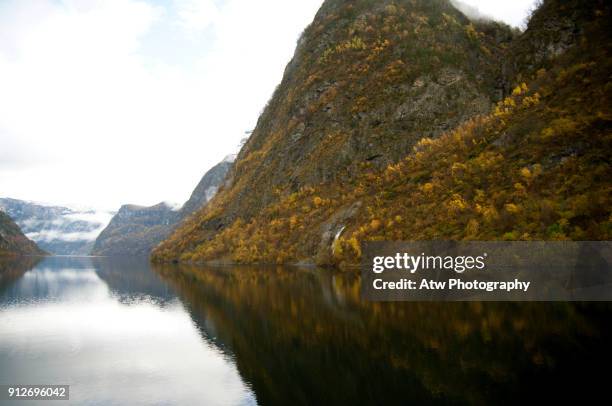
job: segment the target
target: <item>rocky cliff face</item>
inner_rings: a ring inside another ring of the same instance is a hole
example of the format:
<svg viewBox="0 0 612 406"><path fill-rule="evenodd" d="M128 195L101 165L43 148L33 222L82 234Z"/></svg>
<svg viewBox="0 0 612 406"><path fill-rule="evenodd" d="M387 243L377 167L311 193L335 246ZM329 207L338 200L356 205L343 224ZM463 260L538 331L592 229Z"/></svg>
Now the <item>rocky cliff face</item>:
<svg viewBox="0 0 612 406"><path fill-rule="evenodd" d="M514 41L503 64L504 73L507 79L514 82L509 84L505 91L512 91L512 85L527 79L539 69L549 69L554 66L557 58L576 45L578 41L591 40L597 40L596 35L603 35L602 40L609 36L609 32L592 33L593 29L600 30L593 24L602 17L598 13L605 13L606 8L601 1L578 1L548 0L542 3L529 22L528 29Z"/></svg>
<svg viewBox="0 0 612 406"><path fill-rule="evenodd" d="M200 208L214 197L222 184L233 162L234 157L229 157L219 163L206 172L192 193L192 194L186 203L181 207L179 217L184 218Z"/></svg>
<svg viewBox="0 0 612 406"><path fill-rule="evenodd" d="M152 247L168 236L172 227L178 219L178 212L164 202L154 206L148 207L132 205L123 205L107 226L97 238L92 251L93 255L128 255L141 256L148 255Z"/></svg>
<svg viewBox="0 0 612 406"><path fill-rule="evenodd" d="M609 5L602 1L545 1L532 19L526 32L518 36L501 24L470 21L445 0L357 1L327 0L304 33L280 85L259 120L256 129L240 153L226 185L210 204L186 222L153 253L156 260L203 261L221 259L243 262L276 262L315 261L321 264L351 264L359 261L361 241L380 239L433 239L437 238L506 239L610 238L609 184L604 180L610 175L610 54Z"/></svg>
<svg viewBox="0 0 612 406"><path fill-rule="evenodd" d="M509 28L495 23L475 25L445 0L393 1L350 1L328 0L322 6L311 25L306 29L275 93L260 118L252 135L238 156L230 187L224 192L224 213L213 222L227 224L239 218L247 219L277 199L279 194L294 193L304 186L330 182L350 182L363 164L370 163L381 168L408 154L415 142L425 136L434 137L475 115L488 112L497 96L498 61L504 48L513 37Z"/></svg>
<svg viewBox="0 0 612 406"><path fill-rule="evenodd" d="M61 255L88 255L96 238L112 217L112 213L100 211L77 209L59 206L46 205L8 198L0 198L0 208L12 217L27 236L38 244L41 248L50 253Z"/></svg>
<svg viewBox="0 0 612 406"><path fill-rule="evenodd" d="M47 254L42 250L32 241L23 234L19 227L4 211L0 210L0 256L19 255L42 255Z"/></svg>
<svg viewBox="0 0 612 406"><path fill-rule="evenodd" d="M178 211L165 203L160 203L154 206L148 207L132 205L123 205L107 226L100 234L96 240L92 250L93 255L122 256L128 255L135 256L147 256L155 246L169 235L178 223L206 204L216 193L232 164L232 160L226 159L206 172L193 192L189 200Z"/></svg>

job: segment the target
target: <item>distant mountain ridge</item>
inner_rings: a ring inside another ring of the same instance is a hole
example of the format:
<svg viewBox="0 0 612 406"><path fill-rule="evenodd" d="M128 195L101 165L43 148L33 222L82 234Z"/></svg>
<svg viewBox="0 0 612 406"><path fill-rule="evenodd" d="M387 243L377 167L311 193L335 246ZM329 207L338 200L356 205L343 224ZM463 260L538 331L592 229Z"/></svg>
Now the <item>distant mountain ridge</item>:
<svg viewBox="0 0 612 406"><path fill-rule="evenodd" d="M140 256L147 255L151 247L155 245L169 234L171 227L178 220L178 212L167 204L162 202L154 206L123 205L95 241L92 251L92 255L127 255Z"/></svg>
<svg viewBox="0 0 612 406"><path fill-rule="evenodd" d="M93 255L118 256L148 256L153 247L166 238L170 234L177 224L207 203L216 193L232 165L232 159L226 159L206 172L192 193L187 202L178 210L163 202L153 206L147 207L127 204L122 206L106 227L97 238L91 251Z"/></svg>
<svg viewBox="0 0 612 406"><path fill-rule="evenodd" d="M0 208L12 217L26 235L37 243L41 248L50 253L60 255L88 255L97 236L108 223L112 215L110 212L98 211L90 209L78 209L54 205L49 205L8 198L0 198Z"/></svg>

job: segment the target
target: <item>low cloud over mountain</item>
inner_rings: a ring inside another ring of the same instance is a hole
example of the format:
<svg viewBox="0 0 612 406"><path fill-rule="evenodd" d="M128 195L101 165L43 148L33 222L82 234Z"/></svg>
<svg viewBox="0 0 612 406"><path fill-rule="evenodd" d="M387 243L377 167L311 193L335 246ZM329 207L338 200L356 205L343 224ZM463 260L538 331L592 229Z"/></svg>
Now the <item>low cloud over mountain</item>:
<svg viewBox="0 0 612 406"><path fill-rule="evenodd" d="M61 255L85 255L89 253L94 241L110 220L114 213L108 212L48 205L7 198L0 198L0 208L15 220L26 236L37 243L41 248L50 253Z"/></svg>

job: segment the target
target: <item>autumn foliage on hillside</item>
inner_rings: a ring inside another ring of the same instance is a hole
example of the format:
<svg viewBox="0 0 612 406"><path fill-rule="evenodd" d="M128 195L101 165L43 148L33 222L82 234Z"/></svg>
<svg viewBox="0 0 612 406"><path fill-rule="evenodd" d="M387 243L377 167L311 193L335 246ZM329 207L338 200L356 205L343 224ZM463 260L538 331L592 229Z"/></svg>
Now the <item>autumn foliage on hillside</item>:
<svg viewBox="0 0 612 406"><path fill-rule="evenodd" d="M272 191L275 197L252 217L237 216L214 233L202 234L201 229L219 216L228 200L238 198L231 190L214 201L208 209L193 217L155 251L155 259L200 262L220 259L248 263L282 263L313 259L321 265L349 266L359 263L362 241L374 240L468 239L477 240L609 240L612 235L612 168L610 164L612 147L612 85L609 74L612 70L609 41L595 44L593 32L605 33L610 8L594 9L592 23L578 45L518 82L509 95L494 106L489 114L478 115L438 137L422 136L407 155L383 168L365 159L352 166L353 176L305 185L292 192L279 188ZM334 232L331 239L322 238L330 228ZM360 42L352 42L345 47L360 48ZM332 50L325 57L332 58L339 50ZM330 137L337 137L330 128Z"/></svg>

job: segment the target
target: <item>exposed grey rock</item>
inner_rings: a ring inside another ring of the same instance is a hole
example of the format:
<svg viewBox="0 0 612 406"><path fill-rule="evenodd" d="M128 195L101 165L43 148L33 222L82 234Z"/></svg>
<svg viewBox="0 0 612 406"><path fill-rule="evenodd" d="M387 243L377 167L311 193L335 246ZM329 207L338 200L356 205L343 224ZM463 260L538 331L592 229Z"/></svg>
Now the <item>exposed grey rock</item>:
<svg viewBox="0 0 612 406"><path fill-rule="evenodd" d="M177 222L179 213L167 204L162 203L149 207L124 204L96 240L92 252L96 255L128 255L139 256L147 255L151 248L163 239L167 237L172 230L172 226Z"/></svg>
<svg viewBox="0 0 612 406"><path fill-rule="evenodd" d="M181 218L185 217L199 209L214 197L218 189L223 182L228 172L232 165L232 161L224 160L207 171L198 184L189 199L183 206L180 211Z"/></svg>

